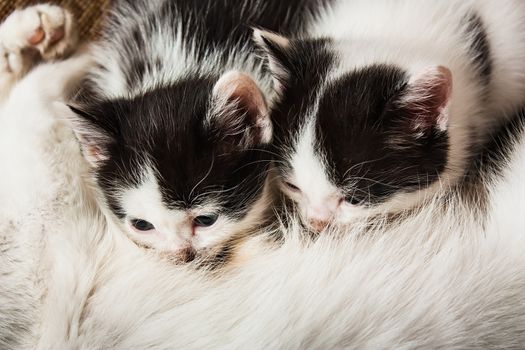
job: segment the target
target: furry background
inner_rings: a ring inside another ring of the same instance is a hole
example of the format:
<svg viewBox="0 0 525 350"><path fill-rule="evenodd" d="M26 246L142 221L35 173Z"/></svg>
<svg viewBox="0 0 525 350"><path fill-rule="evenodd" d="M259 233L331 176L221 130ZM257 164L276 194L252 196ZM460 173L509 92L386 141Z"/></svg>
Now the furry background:
<svg viewBox="0 0 525 350"><path fill-rule="evenodd" d="M104 11L108 6L111 0L55 0L51 1L47 0L0 0L0 22L15 9L25 7L37 3L55 3L64 6L72 12L79 24L80 35L83 40L93 38L97 33Z"/></svg>

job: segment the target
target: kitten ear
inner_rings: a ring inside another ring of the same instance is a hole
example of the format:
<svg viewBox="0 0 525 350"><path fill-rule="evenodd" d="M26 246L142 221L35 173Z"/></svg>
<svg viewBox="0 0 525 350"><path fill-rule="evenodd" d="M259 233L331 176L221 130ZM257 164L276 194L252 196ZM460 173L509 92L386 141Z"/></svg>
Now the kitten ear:
<svg viewBox="0 0 525 350"><path fill-rule="evenodd" d="M92 166L97 167L103 161L109 159L109 156L107 147L114 139L100 124L97 118L78 107L67 105L74 114L69 119L72 128L80 143L83 155Z"/></svg>
<svg viewBox="0 0 525 350"><path fill-rule="evenodd" d="M277 93L281 93L285 85L289 78L289 70L287 67L288 59L287 52L290 47L290 42L288 38L279 35L271 32L258 29L254 29L253 36L255 42L263 51L266 55L271 73L273 78L274 88Z"/></svg>
<svg viewBox="0 0 525 350"><path fill-rule="evenodd" d="M400 106L409 117L413 123L414 129L418 129L424 131L431 130L436 126L439 130L444 131L448 128L449 114L449 104L452 91L452 73L448 68L441 66L437 66L429 69L411 80L408 87L400 101Z"/></svg>
<svg viewBox="0 0 525 350"><path fill-rule="evenodd" d="M272 125L264 97L256 83L249 75L238 71L228 71L218 80L213 89L213 108L207 120L208 125L217 135L222 142L226 141L229 145L237 147L252 147L261 144L270 143L272 136Z"/></svg>

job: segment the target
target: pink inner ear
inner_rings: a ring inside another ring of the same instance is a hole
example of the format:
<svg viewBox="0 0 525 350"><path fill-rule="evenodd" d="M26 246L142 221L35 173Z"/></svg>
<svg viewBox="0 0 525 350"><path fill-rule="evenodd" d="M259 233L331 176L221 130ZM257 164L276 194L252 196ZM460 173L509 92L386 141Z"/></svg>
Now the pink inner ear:
<svg viewBox="0 0 525 350"><path fill-rule="evenodd" d="M245 134L248 139L243 140L243 143L256 143L261 142L266 143L270 141L271 137L271 123L269 119L266 103L263 95L256 83L250 76L244 73L236 71L231 71L224 74L215 85L213 92L217 105L213 118L217 119L218 125L227 130L234 131L233 134Z"/></svg>
<svg viewBox="0 0 525 350"><path fill-rule="evenodd" d="M258 87L251 77L241 72L232 71L223 75L216 84L214 88L214 94L224 101L232 102L237 101L250 111L259 114L266 114L266 105L263 97Z"/></svg>
<svg viewBox="0 0 525 350"><path fill-rule="evenodd" d="M402 99L403 107L408 113L414 117L415 127L418 128L428 129L436 125L442 130L446 130L449 116L448 107L452 91L452 73L448 68L441 66L437 66L427 71L415 79L409 86L407 95Z"/></svg>
<svg viewBox="0 0 525 350"><path fill-rule="evenodd" d="M84 152L86 154L84 154L87 159L90 163L95 164L98 162L103 161L108 159L108 157L102 152L101 148L97 146L90 145L88 146L87 146Z"/></svg>

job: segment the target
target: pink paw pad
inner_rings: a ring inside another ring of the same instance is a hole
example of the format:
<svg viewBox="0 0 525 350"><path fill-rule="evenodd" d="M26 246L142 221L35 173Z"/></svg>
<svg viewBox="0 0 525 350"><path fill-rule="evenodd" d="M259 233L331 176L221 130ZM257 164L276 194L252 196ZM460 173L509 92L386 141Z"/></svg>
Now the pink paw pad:
<svg viewBox="0 0 525 350"><path fill-rule="evenodd" d="M33 34L33 35L29 37L28 42L31 46L35 46L43 42L46 38L46 34L43 28L39 27ZM52 45L58 42L64 38L65 34L65 30L64 26L60 26L62 27L55 28L51 34L49 38L49 45Z"/></svg>
<svg viewBox="0 0 525 350"><path fill-rule="evenodd" d="M40 26L30 38L29 36L28 43L33 46L41 43L45 38L45 32Z"/></svg>

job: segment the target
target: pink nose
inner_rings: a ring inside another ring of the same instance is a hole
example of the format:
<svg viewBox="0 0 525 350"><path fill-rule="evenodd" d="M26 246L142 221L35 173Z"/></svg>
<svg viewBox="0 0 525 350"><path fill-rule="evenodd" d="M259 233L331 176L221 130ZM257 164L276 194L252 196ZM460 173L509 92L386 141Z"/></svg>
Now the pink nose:
<svg viewBox="0 0 525 350"><path fill-rule="evenodd" d="M312 206L308 209L307 214L307 218L309 226L313 229L317 231L322 231L328 224L332 220L339 205L339 202L329 201L325 201L322 206Z"/></svg>

